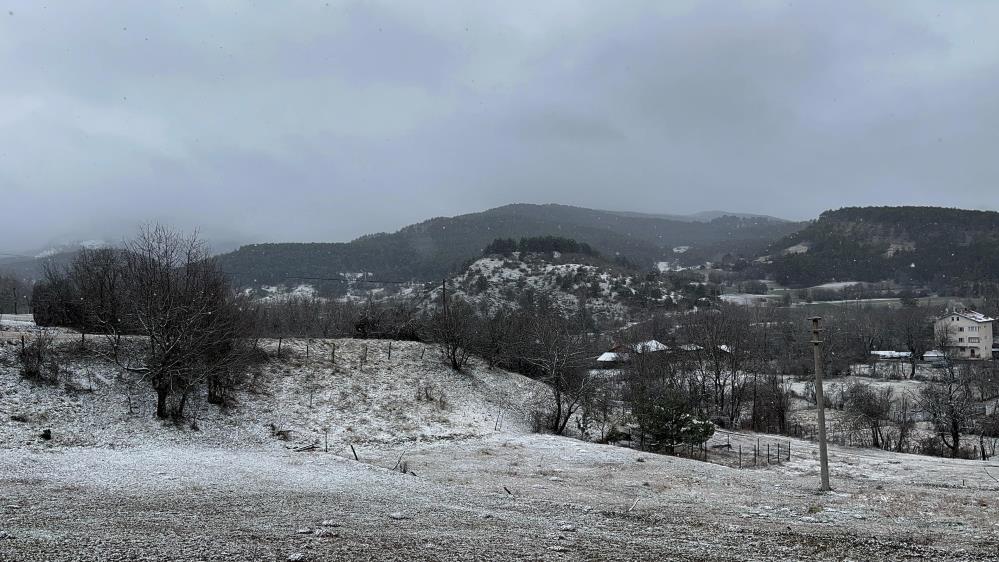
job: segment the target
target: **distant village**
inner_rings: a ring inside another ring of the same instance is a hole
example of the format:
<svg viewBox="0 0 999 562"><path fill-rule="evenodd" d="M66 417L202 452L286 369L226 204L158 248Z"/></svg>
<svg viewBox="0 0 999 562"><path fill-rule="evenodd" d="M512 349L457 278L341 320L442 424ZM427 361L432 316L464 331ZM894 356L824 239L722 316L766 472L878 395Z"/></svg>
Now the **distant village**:
<svg viewBox="0 0 999 562"><path fill-rule="evenodd" d="M995 318L986 315L960 304L951 304L945 313L932 320L933 325L934 345L916 359L929 366L940 366L953 362L967 361L972 362L999 359L999 339L994 330ZM655 339L650 339L633 344L615 342L605 352L594 358L594 367L599 369L618 368L629 364L635 355L648 354L661 354L694 355L704 351L704 347L693 342L671 347ZM913 362L913 352L903 350L872 350L868 359L868 363L888 365ZM718 351L724 354L733 353L733 348L726 344L716 345Z"/></svg>

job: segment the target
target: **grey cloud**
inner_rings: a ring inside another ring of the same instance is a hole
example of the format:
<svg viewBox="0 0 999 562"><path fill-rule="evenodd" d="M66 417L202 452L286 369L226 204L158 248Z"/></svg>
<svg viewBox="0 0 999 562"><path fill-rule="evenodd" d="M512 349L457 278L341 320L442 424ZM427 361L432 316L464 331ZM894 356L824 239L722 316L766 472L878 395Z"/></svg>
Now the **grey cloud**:
<svg viewBox="0 0 999 562"><path fill-rule="evenodd" d="M0 18L0 190L4 195L5 250L37 247L54 238L121 237L138 223L154 219L201 231L216 240L344 240L434 216L468 212L508 202L550 202L667 213L719 208L808 219L826 208L857 204L935 204L981 208L999 207L999 162L990 154L999 136L999 102L996 97L999 38L993 31L999 6L982 2L599 2L542 3L260 2L111 3L94 1L63 4L13 3Z"/></svg>

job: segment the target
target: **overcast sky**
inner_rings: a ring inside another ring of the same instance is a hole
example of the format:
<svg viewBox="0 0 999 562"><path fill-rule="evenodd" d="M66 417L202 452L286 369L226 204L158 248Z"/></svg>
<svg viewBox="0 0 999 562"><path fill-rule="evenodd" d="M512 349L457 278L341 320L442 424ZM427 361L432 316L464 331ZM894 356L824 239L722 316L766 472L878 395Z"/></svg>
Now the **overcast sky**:
<svg viewBox="0 0 999 562"><path fill-rule="evenodd" d="M122 238L139 222L160 221L184 228L196 227L220 244L242 241L339 241L437 216L459 214L513 202L554 202L599 208L667 213L722 209L806 219L830 207L876 204L929 204L990 209L999 208L999 2L884 1L814 2L555 1L235 2L57 2L4 0L0 14L0 251L36 248L60 239Z"/></svg>

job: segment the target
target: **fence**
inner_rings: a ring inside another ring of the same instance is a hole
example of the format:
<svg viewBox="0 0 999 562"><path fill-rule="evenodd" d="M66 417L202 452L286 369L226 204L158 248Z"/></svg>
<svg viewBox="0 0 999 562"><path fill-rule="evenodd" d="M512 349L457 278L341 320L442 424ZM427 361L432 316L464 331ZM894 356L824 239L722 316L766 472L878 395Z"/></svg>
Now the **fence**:
<svg viewBox="0 0 999 562"><path fill-rule="evenodd" d="M684 444L673 451L675 456L708 462L734 468L755 468L781 464L792 460L792 442L760 436L744 435L725 432L717 434L709 441L700 445ZM732 443L731 439L732 435L736 435L737 441L741 439L750 443Z"/></svg>

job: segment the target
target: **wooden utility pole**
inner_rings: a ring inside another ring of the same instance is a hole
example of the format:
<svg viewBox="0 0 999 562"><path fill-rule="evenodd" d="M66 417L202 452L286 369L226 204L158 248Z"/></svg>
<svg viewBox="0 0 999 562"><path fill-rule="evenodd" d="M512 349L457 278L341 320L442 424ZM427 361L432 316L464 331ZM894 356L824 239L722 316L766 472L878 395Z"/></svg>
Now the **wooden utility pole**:
<svg viewBox="0 0 999 562"><path fill-rule="evenodd" d="M821 317L811 317L813 338L811 342L813 344L815 373L815 390L817 409L818 437L819 445L821 482L820 491L826 492L831 490L829 479L828 461L825 426L825 405L823 389L823 376L821 346L823 342L820 337L823 330L820 326Z"/></svg>

